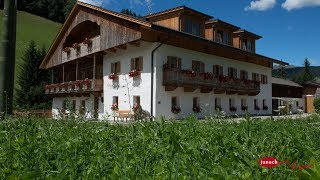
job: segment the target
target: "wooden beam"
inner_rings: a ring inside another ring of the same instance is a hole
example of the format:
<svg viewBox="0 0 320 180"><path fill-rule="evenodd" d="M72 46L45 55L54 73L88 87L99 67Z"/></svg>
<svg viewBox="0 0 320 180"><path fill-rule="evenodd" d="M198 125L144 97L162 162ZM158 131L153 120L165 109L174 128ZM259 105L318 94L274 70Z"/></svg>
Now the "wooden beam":
<svg viewBox="0 0 320 180"><path fill-rule="evenodd" d="M177 87L178 86L165 86L165 91L174 91Z"/></svg>
<svg viewBox="0 0 320 180"><path fill-rule="evenodd" d="M195 87L184 87L184 92L193 92L198 88Z"/></svg>
<svg viewBox="0 0 320 180"><path fill-rule="evenodd" d="M129 42L129 44L134 46L139 47L141 43L139 42L141 41L132 41L134 42Z"/></svg>
<svg viewBox="0 0 320 180"><path fill-rule="evenodd" d="M120 49L125 50L127 49L127 45L125 44L126 45L121 45L116 48Z"/></svg>

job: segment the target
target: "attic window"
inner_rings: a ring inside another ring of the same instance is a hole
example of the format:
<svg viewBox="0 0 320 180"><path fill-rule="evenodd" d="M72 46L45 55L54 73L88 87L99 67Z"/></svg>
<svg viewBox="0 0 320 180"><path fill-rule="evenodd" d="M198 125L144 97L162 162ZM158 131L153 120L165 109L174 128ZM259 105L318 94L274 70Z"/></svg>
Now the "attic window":
<svg viewBox="0 0 320 180"><path fill-rule="evenodd" d="M72 47L73 44L78 43L82 43L86 38L90 39L92 38L100 35L100 27L96 22L88 21L84 21L73 28L70 32L65 41L63 45L63 48L68 47Z"/></svg>

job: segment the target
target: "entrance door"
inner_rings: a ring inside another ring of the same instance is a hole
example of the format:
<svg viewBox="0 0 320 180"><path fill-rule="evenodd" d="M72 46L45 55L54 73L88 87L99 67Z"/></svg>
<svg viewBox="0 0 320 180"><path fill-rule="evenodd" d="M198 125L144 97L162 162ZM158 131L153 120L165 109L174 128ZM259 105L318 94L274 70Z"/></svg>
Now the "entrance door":
<svg viewBox="0 0 320 180"><path fill-rule="evenodd" d="M99 110L99 99L101 98L97 97L94 97L94 118L97 119L98 118Z"/></svg>

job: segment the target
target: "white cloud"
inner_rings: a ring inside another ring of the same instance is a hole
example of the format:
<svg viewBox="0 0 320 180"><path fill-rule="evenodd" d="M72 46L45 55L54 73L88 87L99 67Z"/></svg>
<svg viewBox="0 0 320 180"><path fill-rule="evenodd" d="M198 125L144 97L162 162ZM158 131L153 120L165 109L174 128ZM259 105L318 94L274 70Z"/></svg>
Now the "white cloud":
<svg viewBox="0 0 320 180"><path fill-rule="evenodd" d="M305 7L316 6L320 6L320 0L287 0L282 4L282 8L283 8L289 11L295 9L299 9Z"/></svg>
<svg viewBox="0 0 320 180"><path fill-rule="evenodd" d="M276 2L276 0L258 0L256 1L252 1L250 2L250 6L245 7L245 11L254 10L261 11L265 11L271 9L275 6Z"/></svg>

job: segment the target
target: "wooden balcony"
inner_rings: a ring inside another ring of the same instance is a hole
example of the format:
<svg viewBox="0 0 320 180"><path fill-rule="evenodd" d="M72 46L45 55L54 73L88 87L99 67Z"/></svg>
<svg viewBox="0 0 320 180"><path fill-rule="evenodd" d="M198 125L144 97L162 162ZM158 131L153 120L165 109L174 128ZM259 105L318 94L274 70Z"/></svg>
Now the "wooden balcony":
<svg viewBox="0 0 320 180"><path fill-rule="evenodd" d="M71 61L97 52L100 51L100 35L89 40L89 42L85 43L86 42L80 43L79 42L78 47L69 47L62 51L62 61L63 63ZM66 50L67 49L69 50Z"/></svg>
<svg viewBox="0 0 320 180"><path fill-rule="evenodd" d="M81 95L90 95L91 93L96 94L102 93L103 89L103 80L101 79L87 79L83 80L71 81L69 82L61 83L46 85L45 88L45 93L48 95L57 96L61 96L76 95L74 96Z"/></svg>
<svg viewBox="0 0 320 180"><path fill-rule="evenodd" d="M222 93L230 94L247 95L251 96L255 96L260 93L260 83L250 80L242 80L229 78L222 76L215 76L209 73L200 73L196 72L190 73L190 71L181 70L175 69L164 69L163 72L163 86L165 86L166 91L172 91L179 87L184 87L184 92L192 92L199 88L201 91L201 93L208 93L212 91L216 94L224 94Z"/></svg>

